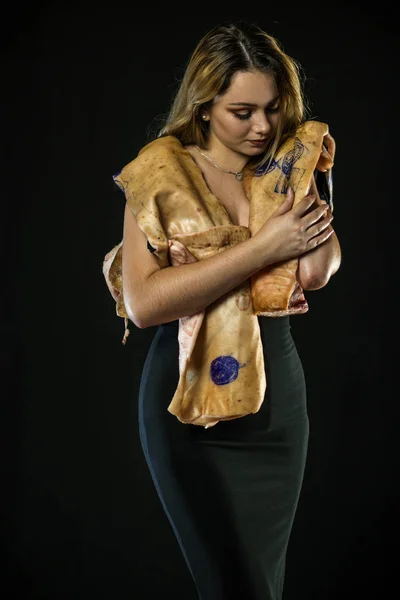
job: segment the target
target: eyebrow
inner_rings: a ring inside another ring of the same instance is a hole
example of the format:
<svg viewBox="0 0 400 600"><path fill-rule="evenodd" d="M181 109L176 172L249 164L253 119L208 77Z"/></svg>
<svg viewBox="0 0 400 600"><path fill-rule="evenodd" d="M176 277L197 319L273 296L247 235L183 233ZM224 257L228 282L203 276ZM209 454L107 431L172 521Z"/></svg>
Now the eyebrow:
<svg viewBox="0 0 400 600"><path fill-rule="evenodd" d="M245 102L233 102L235 103L230 103L229 106L239 106L254 107L258 106L256 104ZM269 105L274 104L280 99L279 95L278 95L269 102L268 102L267 106L271 106Z"/></svg>

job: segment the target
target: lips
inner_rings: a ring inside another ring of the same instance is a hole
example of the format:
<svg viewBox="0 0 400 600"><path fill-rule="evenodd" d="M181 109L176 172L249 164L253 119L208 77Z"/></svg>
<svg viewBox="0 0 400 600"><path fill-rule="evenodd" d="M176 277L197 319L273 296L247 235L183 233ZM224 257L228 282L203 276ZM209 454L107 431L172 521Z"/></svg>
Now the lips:
<svg viewBox="0 0 400 600"><path fill-rule="evenodd" d="M262 139L260 140L248 140L249 142L250 143L254 145L260 146L264 145L267 141L266 139Z"/></svg>

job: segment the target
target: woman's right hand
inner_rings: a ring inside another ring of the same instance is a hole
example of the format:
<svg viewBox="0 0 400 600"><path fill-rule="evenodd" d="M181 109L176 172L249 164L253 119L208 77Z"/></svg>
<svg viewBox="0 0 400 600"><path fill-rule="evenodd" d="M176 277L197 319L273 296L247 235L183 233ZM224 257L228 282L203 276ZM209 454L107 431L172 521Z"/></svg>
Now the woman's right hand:
<svg viewBox="0 0 400 600"><path fill-rule="evenodd" d="M333 218L326 202L311 209L316 200L316 194L308 194L293 207L294 197L294 191L290 187L285 199L253 237L254 241L257 241L259 248L264 255L265 266L299 256L321 244L328 239L333 232L333 228L328 226Z"/></svg>

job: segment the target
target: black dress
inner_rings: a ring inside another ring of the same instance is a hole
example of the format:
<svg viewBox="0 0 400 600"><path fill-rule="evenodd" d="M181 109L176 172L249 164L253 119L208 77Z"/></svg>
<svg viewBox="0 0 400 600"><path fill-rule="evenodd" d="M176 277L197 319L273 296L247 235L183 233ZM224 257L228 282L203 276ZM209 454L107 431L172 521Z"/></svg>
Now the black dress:
<svg viewBox="0 0 400 600"><path fill-rule="evenodd" d="M267 379L267 388L264 401L258 413L230 421L220 422L210 428L180 423L167 409L178 383L178 320L158 327L144 365L139 394L139 422L141 443L156 489L194 580L200 600L278 600L282 598L287 547L302 484L307 452L309 430L304 373L290 330L289 317L270 318L259 317Z"/></svg>

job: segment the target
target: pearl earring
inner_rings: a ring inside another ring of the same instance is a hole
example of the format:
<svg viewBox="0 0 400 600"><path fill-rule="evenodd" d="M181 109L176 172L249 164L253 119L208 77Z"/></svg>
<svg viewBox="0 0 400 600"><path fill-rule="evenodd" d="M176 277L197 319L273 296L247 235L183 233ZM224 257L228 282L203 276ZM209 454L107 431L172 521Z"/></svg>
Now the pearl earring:
<svg viewBox="0 0 400 600"><path fill-rule="evenodd" d="M202 117L205 121L207 118L207 116L206 115L202 115Z"/></svg>

